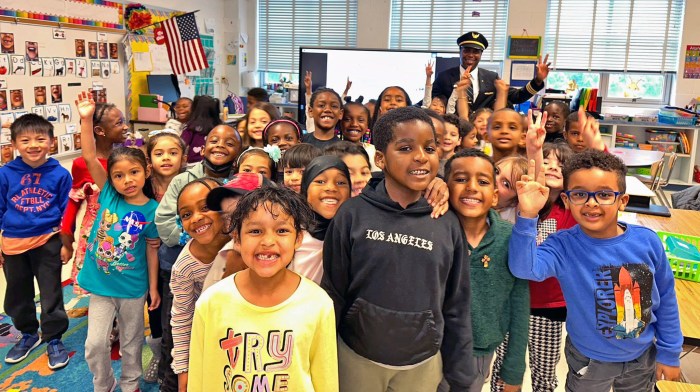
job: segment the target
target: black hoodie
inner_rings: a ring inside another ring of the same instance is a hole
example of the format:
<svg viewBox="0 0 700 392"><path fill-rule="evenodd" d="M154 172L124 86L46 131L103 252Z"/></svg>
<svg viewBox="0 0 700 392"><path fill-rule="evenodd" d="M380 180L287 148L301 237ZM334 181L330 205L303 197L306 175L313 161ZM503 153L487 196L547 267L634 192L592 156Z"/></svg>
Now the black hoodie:
<svg viewBox="0 0 700 392"><path fill-rule="evenodd" d="M467 247L461 226L457 218L451 211L437 220L430 217L432 209L424 198L404 208L389 198L383 179L372 179L360 195L345 202L331 222L324 241L324 273L321 285L334 301L339 335L354 352L372 361L392 366L404 366L418 364L441 351L444 376L453 391L467 391L475 375L472 363L472 337L470 313L470 292Z"/></svg>

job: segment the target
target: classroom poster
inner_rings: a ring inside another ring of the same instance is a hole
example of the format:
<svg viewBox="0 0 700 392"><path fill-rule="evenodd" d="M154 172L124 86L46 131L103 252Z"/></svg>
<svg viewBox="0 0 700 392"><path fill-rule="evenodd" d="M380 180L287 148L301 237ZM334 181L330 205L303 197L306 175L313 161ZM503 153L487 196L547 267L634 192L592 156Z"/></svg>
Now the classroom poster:
<svg viewBox="0 0 700 392"><path fill-rule="evenodd" d="M7 90L0 90L0 111L7 111L8 109L8 101Z"/></svg>
<svg viewBox="0 0 700 392"><path fill-rule="evenodd" d="M24 56L20 55L12 55L11 58L11 64L12 68L11 73L17 75L25 75L26 71L25 59Z"/></svg>
<svg viewBox="0 0 700 392"><path fill-rule="evenodd" d="M700 79L700 45L687 45L686 52L684 68L684 78L691 79Z"/></svg>
<svg viewBox="0 0 700 392"><path fill-rule="evenodd" d="M9 55L5 54L0 54L0 75L6 75L10 73L10 62Z"/></svg>
<svg viewBox="0 0 700 392"><path fill-rule="evenodd" d="M76 75L75 70L75 68L76 64L75 59L65 59L66 67L66 74L69 75Z"/></svg>
<svg viewBox="0 0 700 392"><path fill-rule="evenodd" d="M81 78L87 78L88 71L87 70L87 61L84 59L77 59L76 62L76 75Z"/></svg>
<svg viewBox="0 0 700 392"><path fill-rule="evenodd" d="M8 163L13 160L14 156L14 150L11 144L4 144L0 146L1 152L1 163L4 164Z"/></svg>
<svg viewBox="0 0 700 392"><path fill-rule="evenodd" d="M72 135L68 134L64 134L64 135L59 136L59 153L64 153L69 152L73 150L73 140Z"/></svg>
<svg viewBox="0 0 700 392"><path fill-rule="evenodd" d="M43 68L43 76L47 76L51 77L55 76L55 74L54 63L53 58L42 58L41 60Z"/></svg>
<svg viewBox="0 0 700 392"><path fill-rule="evenodd" d="M55 76L66 76L66 61L64 58L56 57L54 59L53 57L54 67L54 72Z"/></svg>

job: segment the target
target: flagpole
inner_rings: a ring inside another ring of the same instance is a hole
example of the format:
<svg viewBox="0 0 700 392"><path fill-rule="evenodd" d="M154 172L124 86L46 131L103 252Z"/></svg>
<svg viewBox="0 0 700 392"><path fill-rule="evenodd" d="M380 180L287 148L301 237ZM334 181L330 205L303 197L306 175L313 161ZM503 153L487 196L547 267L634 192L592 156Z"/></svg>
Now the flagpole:
<svg viewBox="0 0 700 392"><path fill-rule="evenodd" d="M143 30L149 27L155 26L162 23L164 21L159 21L139 28L134 30ZM182 16L190 14L193 14L200 11L201 10L195 10L190 12L189 12L173 16L174 17ZM172 18L167 18L169 19L173 18L171 17Z"/></svg>

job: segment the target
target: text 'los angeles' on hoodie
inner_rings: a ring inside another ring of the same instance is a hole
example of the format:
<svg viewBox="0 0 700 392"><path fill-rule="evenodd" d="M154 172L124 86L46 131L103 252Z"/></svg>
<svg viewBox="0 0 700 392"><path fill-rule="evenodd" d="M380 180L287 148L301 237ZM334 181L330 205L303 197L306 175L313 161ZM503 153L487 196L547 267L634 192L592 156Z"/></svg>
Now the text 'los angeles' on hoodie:
<svg viewBox="0 0 700 392"><path fill-rule="evenodd" d="M383 179L372 179L360 196L346 201L331 222L324 241L324 273L322 285L334 301L339 335L354 352L372 361L392 366L406 366L418 364L441 352L444 376L453 390L466 390L473 379L469 271L464 261L468 259L465 238L457 217L451 211L437 220L430 217L432 209L424 198L404 208L389 198Z"/></svg>

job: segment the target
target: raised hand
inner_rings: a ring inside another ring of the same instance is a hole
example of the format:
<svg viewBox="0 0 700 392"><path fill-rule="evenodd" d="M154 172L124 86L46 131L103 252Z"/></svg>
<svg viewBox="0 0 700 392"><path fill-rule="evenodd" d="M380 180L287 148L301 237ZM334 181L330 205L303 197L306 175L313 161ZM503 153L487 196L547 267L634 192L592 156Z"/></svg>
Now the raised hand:
<svg viewBox="0 0 700 392"><path fill-rule="evenodd" d="M426 66L425 69L425 73L427 78L431 78L434 72L433 71L433 65L430 61Z"/></svg>
<svg viewBox="0 0 700 392"><path fill-rule="evenodd" d="M345 90L344 91L344 95L348 95L347 94L350 89L352 85L352 81L348 78L350 77L348 75L346 82Z"/></svg>
<svg viewBox="0 0 700 392"><path fill-rule="evenodd" d="M516 188L518 196L518 207L521 216L528 218L536 218L539 212L545 205L549 197L549 189L545 184L544 168L541 168L536 177L527 174L522 176L521 180L516 182ZM535 160L530 160L528 166L528 173L535 173Z"/></svg>
<svg viewBox="0 0 700 392"><path fill-rule="evenodd" d="M311 94L312 84L312 73L311 71L307 71L305 72L304 83L306 94Z"/></svg>
<svg viewBox="0 0 700 392"><path fill-rule="evenodd" d="M580 106L578 112L578 122L586 148L604 151L605 146L600 133L598 121L588 116L583 106Z"/></svg>
<svg viewBox="0 0 700 392"><path fill-rule="evenodd" d="M534 123L532 119L532 110L528 110L527 120L528 118L528 127L526 135L526 145L528 153L535 153L542 149L545 140L546 130L542 124L545 124L547 120L547 112L543 112L541 116L538 116Z"/></svg>
<svg viewBox="0 0 700 392"><path fill-rule="evenodd" d="M93 99L91 94L87 92L81 92L75 102L77 109L81 119L92 119L95 109L96 105Z"/></svg>
<svg viewBox="0 0 700 392"><path fill-rule="evenodd" d="M468 66L468 67L465 71L461 76L459 82L454 86L458 94L458 97L466 97L467 93L468 87L472 85L472 82L470 77L471 67L472 66Z"/></svg>
<svg viewBox="0 0 700 392"><path fill-rule="evenodd" d="M496 89L497 93L508 93L510 86L505 80L501 79L497 79L495 80L494 81L494 85Z"/></svg>
<svg viewBox="0 0 700 392"><path fill-rule="evenodd" d="M536 66L537 71L536 72L536 78L538 82L543 83L546 79L550 71L551 62L548 62L549 55L547 54L543 61L541 56L542 55L538 56L538 62Z"/></svg>

